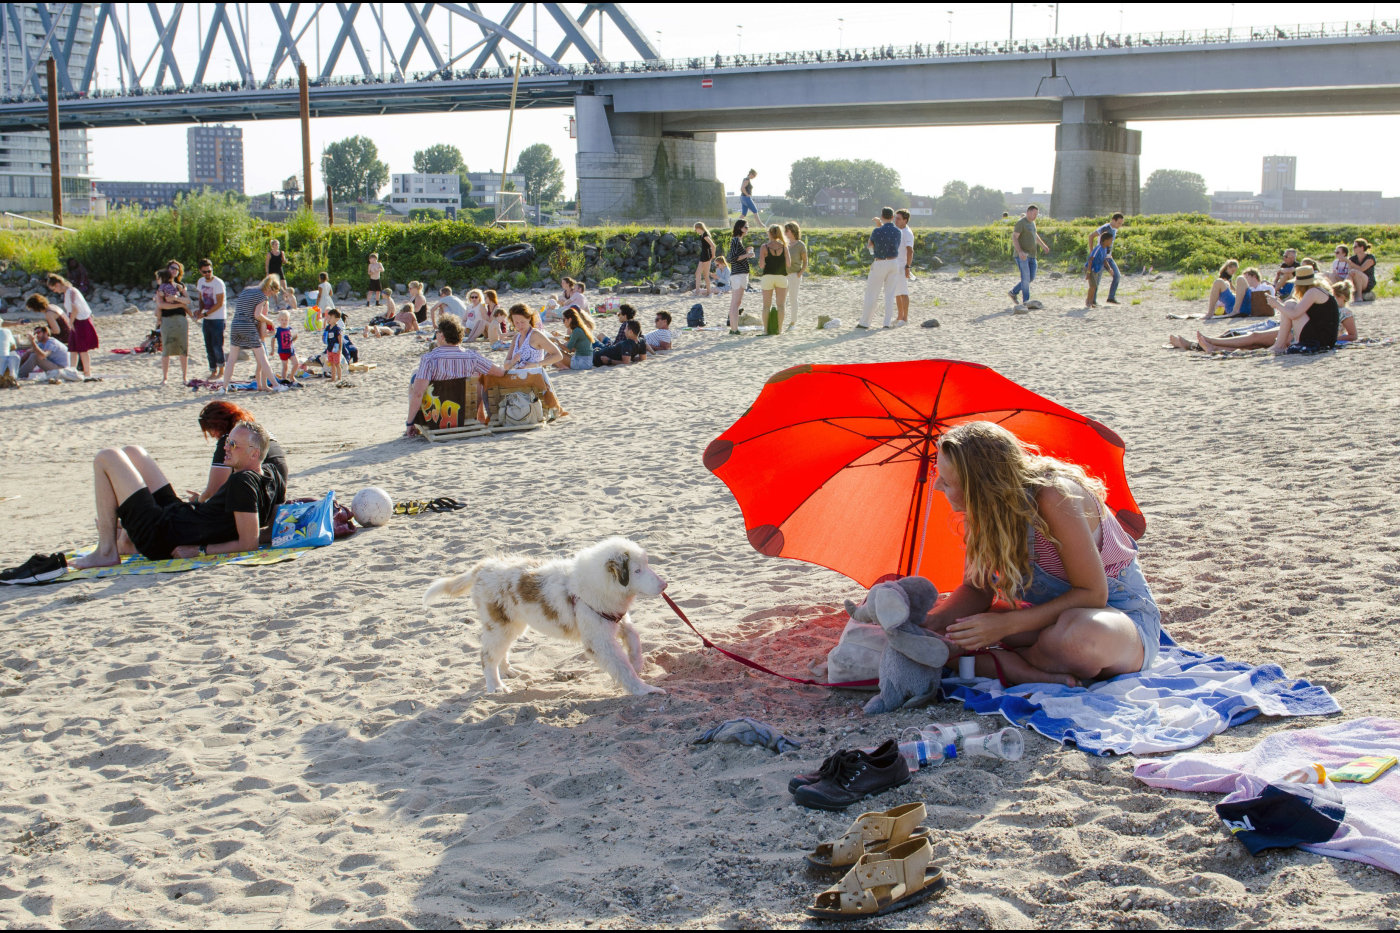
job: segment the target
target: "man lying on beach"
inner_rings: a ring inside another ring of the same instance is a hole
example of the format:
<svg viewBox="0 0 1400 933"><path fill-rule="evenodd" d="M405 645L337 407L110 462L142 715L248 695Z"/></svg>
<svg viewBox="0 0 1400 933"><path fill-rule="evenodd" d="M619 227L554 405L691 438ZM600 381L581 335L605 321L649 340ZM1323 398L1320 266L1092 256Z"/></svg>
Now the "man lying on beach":
<svg viewBox="0 0 1400 933"><path fill-rule="evenodd" d="M194 557L200 554L224 554L257 549L260 529L274 517L272 499L262 479L261 465L271 443L268 433L254 421L237 423L226 439L224 465L232 471L224 486L205 502L182 502L157 464L142 447L104 448L94 457L98 543L95 551L72 562L73 569L113 566L122 560L118 540L118 521L138 553L151 560Z"/></svg>

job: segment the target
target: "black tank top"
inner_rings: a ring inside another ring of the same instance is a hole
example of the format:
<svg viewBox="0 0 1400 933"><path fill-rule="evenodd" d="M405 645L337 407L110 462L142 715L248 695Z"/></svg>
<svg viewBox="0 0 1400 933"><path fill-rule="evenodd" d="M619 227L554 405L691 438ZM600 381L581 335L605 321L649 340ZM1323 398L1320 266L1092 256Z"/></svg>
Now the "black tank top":
<svg viewBox="0 0 1400 933"><path fill-rule="evenodd" d="M1298 342L1300 346L1313 350L1329 349L1335 346L1339 328L1340 309L1334 296L1329 294L1325 301L1311 306L1307 309L1308 321L1300 333Z"/></svg>
<svg viewBox="0 0 1400 933"><path fill-rule="evenodd" d="M769 248L765 245L763 257L763 275L787 275L787 255L786 248L781 248L775 256ZM774 241L769 240L770 244Z"/></svg>
<svg viewBox="0 0 1400 933"><path fill-rule="evenodd" d="M714 256L714 248L711 240L707 237L703 237L701 241L701 254L700 261L705 262L709 262L713 260Z"/></svg>
<svg viewBox="0 0 1400 933"><path fill-rule="evenodd" d="M747 178L741 183L741 192L743 195L750 196L752 195L752 180Z"/></svg>
<svg viewBox="0 0 1400 933"><path fill-rule="evenodd" d="M269 252L268 265L268 273L281 276L283 263L285 256L281 251L275 254Z"/></svg>

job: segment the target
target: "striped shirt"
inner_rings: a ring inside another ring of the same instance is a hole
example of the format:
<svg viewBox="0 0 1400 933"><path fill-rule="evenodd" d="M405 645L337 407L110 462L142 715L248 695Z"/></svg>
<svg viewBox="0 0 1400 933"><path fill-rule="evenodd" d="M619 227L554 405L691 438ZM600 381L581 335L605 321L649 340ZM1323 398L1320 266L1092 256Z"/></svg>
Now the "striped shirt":
<svg viewBox="0 0 1400 933"><path fill-rule="evenodd" d="M432 348L422 356L414 378L432 380L458 379L489 374L493 366L490 360L473 350L463 348L457 344Z"/></svg>
<svg viewBox="0 0 1400 933"><path fill-rule="evenodd" d="M1135 542L1115 517L1108 513L1107 508L1101 505L1098 550L1106 576L1115 577L1137 557L1137 550ZM1044 571L1061 580L1068 581L1062 558L1055 546L1037 529L1033 529L1032 537L1033 559Z"/></svg>
<svg viewBox="0 0 1400 933"><path fill-rule="evenodd" d="M750 261L744 257L748 247L745 245L741 236L736 236L731 239L727 257L732 274L750 274Z"/></svg>

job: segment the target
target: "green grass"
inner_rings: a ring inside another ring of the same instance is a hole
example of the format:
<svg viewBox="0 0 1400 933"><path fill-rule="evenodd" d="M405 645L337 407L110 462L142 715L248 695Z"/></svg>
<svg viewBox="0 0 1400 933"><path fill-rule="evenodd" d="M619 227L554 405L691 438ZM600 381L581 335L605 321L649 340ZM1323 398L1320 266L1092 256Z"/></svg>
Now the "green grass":
<svg viewBox="0 0 1400 933"><path fill-rule="evenodd" d="M414 280L478 286L489 279L530 280L580 274L583 243L600 247L600 262L586 270L588 280L615 278L636 281L659 271L649 266L637 273L622 274L629 259L626 239L641 231L666 231L682 239L694 236L690 228L645 226L492 229L477 225L472 216L458 221L380 222L328 227L308 213L277 223L253 219L241 202L206 192L157 211L115 210L105 219L82 220L72 234L17 230L0 235L0 255L31 272L49 271L71 256L83 262L95 280L110 284L145 285L154 270L173 257L189 265L204 257L212 258L224 279L247 280L261 275L268 241L278 237L289 257L289 279L296 288L312 288L320 270L362 291L367 284L366 258L378 251L392 282ZM1365 235L1379 260L1400 259L1400 226L1317 225L1259 226L1217 221L1203 215L1131 217L1118 236L1114 253L1125 272L1148 267L1185 274L1171 285L1174 296L1196 301L1208 293L1213 271L1230 257L1242 265L1274 266L1285 247L1296 247L1305 255L1328 257L1333 246ZM1008 272L1012 267L1008 226L998 224L980 227L916 229L915 268L929 269L935 256L969 274ZM813 275L864 275L868 267L867 228L805 228ZM537 249L537 265L508 276L485 267L455 268L443 260L444 251L463 242L480 241L494 249L524 239ZM1089 235L1101 218L1078 221L1044 220L1038 230L1052 252L1041 260L1041 270L1078 274L1087 252ZM728 246L728 231L719 228L714 237L721 252Z"/></svg>
<svg viewBox="0 0 1400 933"><path fill-rule="evenodd" d="M1185 301L1195 301L1205 298L1208 294L1216 276L1211 274L1186 274L1172 281L1170 290L1174 298Z"/></svg>

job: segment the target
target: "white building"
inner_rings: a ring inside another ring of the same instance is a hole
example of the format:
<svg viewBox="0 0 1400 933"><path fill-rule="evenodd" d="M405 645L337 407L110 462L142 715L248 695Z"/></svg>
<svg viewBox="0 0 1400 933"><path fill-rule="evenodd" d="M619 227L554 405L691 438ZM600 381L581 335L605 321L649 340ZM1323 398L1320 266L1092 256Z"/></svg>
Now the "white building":
<svg viewBox="0 0 1400 933"><path fill-rule="evenodd" d="M23 212L47 212L52 207L49 139L47 133L0 133L0 210ZM29 4L5 4L8 16L18 17L19 30L15 30L7 19L0 54L4 96L44 97L44 66L36 67L27 83L26 47L30 58L42 54L46 35L36 7ZM89 154L86 130L60 130L60 162L67 212L86 213L90 206ZM68 34L70 18L77 13L78 27L69 56L69 76L75 86L81 81L83 66L87 60L96 19L96 4L51 4L61 37Z"/></svg>
<svg viewBox="0 0 1400 933"><path fill-rule="evenodd" d="M391 175L391 189L387 202L396 213L405 214L414 209L428 208L446 211L447 207L457 208L461 205L460 176L452 174L398 173Z"/></svg>
<svg viewBox="0 0 1400 933"><path fill-rule="evenodd" d="M495 207L498 200L497 195L501 188L501 173L472 172L467 175L472 187L468 196L482 207ZM523 195L525 188L524 174L510 173L505 176L508 183L514 186L513 190Z"/></svg>

